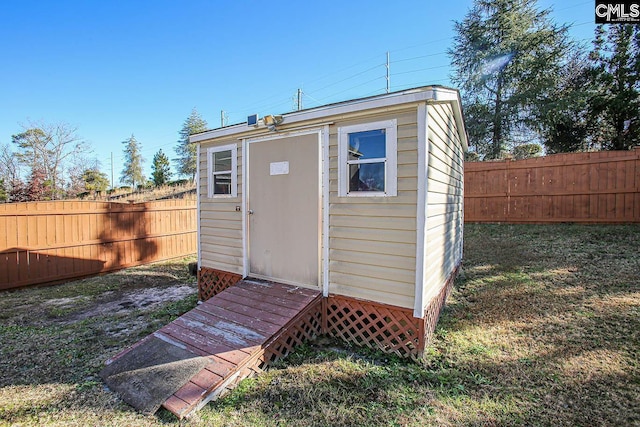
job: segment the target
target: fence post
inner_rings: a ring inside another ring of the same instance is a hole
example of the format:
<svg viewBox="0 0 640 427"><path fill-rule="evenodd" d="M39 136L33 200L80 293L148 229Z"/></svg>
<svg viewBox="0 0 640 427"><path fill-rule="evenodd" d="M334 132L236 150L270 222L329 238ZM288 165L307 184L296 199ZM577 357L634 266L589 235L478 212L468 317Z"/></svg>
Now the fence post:
<svg viewBox="0 0 640 427"><path fill-rule="evenodd" d="M634 147L634 151L636 155L635 168L635 186L636 192L640 193L640 146Z"/></svg>
<svg viewBox="0 0 640 427"><path fill-rule="evenodd" d="M505 222L509 222L511 219L511 181L510 177L509 170L511 159L507 158L505 161L505 168L506 190L506 201L505 218Z"/></svg>
<svg viewBox="0 0 640 427"><path fill-rule="evenodd" d="M636 155L634 175L635 179L635 196L634 209L632 210L634 218L638 222L640 218L640 146L633 148Z"/></svg>

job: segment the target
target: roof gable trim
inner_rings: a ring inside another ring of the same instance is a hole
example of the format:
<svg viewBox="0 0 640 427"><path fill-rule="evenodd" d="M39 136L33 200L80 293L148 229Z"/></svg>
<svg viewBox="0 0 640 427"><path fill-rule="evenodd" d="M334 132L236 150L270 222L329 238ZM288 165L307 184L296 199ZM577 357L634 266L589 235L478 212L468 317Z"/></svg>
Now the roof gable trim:
<svg viewBox="0 0 640 427"><path fill-rule="evenodd" d="M361 111L413 103L428 102L451 102L456 104L456 115L460 115L460 123L462 123L459 93L455 90L442 87L430 86L371 97L342 102L337 104L331 104L307 110L293 112L283 115L285 123L289 125L301 122L316 120L331 116ZM197 143L216 138L233 136L245 133L253 133L257 129L245 123L211 130L190 136L190 143ZM460 129L463 133L460 138L466 143L466 135L464 129Z"/></svg>

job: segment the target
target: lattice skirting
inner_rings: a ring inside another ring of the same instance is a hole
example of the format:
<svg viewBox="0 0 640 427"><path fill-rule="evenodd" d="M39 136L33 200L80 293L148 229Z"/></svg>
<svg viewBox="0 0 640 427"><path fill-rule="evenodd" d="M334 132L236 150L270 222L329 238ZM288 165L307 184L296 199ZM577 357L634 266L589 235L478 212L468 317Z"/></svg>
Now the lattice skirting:
<svg viewBox="0 0 640 427"><path fill-rule="evenodd" d="M412 310L337 295L330 295L325 303L326 311L325 329L327 333L353 343L379 349L405 357L417 356L422 344L421 319L414 318Z"/></svg>
<svg viewBox="0 0 640 427"><path fill-rule="evenodd" d="M200 301L205 301L229 287L234 285L243 278L241 275L205 267L201 267L198 273L198 297Z"/></svg>
<svg viewBox="0 0 640 427"><path fill-rule="evenodd" d="M430 342L441 312L458 273L459 266L451 275L439 293L427 304L424 318L413 318L413 310L394 306L337 295L331 295L323 300L321 304L313 304L299 316L297 321L280 335L267 349L260 368L286 355L297 345L324 333L340 338L346 341L406 357L421 359L427 346ZM205 301L243 278L238 274L202 267L198 273L199 293L200 300Z"/></svg>
<svg viewBox="0 0 640 427"><path fill-rule="evenodd" d="M453 287L454 281L458 274L460 266L458 265L445 284L439 293L433 298L429 302L425 310L425 315L423 321L424 346L429 345L436 327L438 320L447 299Z"/></svg>
<svg viewBox="0 0 640 427"><path fill-rule="evenodd" d="M457 268L447 281L440 292L427 305L424 318L413 318L413 310L399 307L376 303L343 296L331 295L324 302L324 332L349 342L374 348L390 353L419 360L424 356L424 352L431 339L441 311L450 292L458 271Z"/></svg>
<svg viewBox="0 0 640 427"><path fill-rule="evenodd" d="M323 317L322 309L323 305L320 300L311 304L293 320L290 326L285 328L267 347L265 354L265 365L270 364L285 356L298 345L306 341L313 340L322 333L322 321Z"/></svg>

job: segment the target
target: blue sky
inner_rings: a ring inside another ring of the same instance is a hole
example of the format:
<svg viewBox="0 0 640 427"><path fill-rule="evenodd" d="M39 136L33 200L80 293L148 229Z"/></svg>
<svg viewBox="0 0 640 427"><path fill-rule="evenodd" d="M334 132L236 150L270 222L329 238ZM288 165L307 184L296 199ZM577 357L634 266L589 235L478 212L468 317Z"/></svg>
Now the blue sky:
<svg viewBox="0 0 640 427"><path fill-rule="evenodd" d="M113 153L116 186L122 169L122 142L133 133L142 146L148 176L153 155L160 148L172 158L181 125L195 106L212 129L220 126L221 109L225 111L230 124L246 121L247 114L279 114L294 110L297 89L302 88L304 108L385 92L385 52L390 51L391 91L429 84L449 85L449 59L445 53L452 43L454 20L462 20L472 1L319 1L173 1L1 0L0 11L0 144L8 144L27 121L66 122L78 128L78 134L90 144L102 170L111 175L111 153ZM574 24L570 31L576 40L590 40L594 27L594 1L540 1L541 8L552 7L555 22Z"/></svg>

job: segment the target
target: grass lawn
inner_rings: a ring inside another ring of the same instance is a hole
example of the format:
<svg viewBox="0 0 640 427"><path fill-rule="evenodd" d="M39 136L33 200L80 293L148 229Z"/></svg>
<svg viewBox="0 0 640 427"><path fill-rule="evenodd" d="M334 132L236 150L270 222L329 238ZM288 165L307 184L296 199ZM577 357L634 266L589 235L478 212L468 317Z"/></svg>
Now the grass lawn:
<svg viewBox="0 0 640 427"><path fill-rule="evenodd" d="M465 267L448 302L424 364L417 364L324 338L302 347L260 377L243 381L233 393L206 406L186 424L196 426L358 426L493 425L640 426L640 226L518 225L465 225ZM97 375L105 359L163 325L195 304L195 282L186 274L186 260L128 269L117 273L56 286L0 293L0 425L145 426L180 425L170 414L162 409L152 418L138 414L105 389Z"/></svg>

